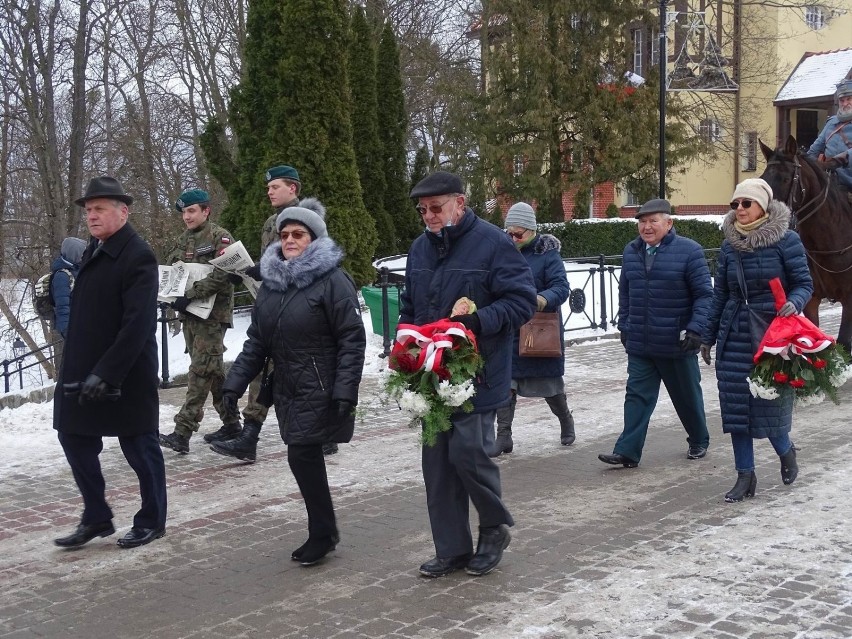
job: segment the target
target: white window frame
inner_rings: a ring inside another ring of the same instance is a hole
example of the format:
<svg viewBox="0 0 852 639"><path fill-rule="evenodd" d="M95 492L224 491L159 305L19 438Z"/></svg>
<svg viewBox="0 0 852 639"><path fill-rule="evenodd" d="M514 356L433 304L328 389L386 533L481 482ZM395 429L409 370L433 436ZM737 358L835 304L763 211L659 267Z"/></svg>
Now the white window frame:
<svg viewBox="0 0 852 639"><path fill-rule="evenodd" d="M717 120L710 118L702 120L699 124L698 131L699 135L705 142L712 143L718 142L722 136L722 128L720 124Z"/></svg>
<svg viewBox="0 0 852 639"><path fill-rule="evenodd" d="M633 73L641 77L644 77L643 61L643 42L645 35L645 30L642 28L631 29L631 35L633 47Z"/></svg>
<svg viewBox="0 0 852 639"><path fill-rule="evenodd" d="M818 5L810 5L805 8L805 21L808 27L813 30L820 30L826 26L827 18L827 12L824 6Z"/></svg>
<svg viewBox="0 0 852 639"><path fill-rule="evenodd" d="M513 162L513 176L517 177L523 174L525 167L526 163L524 155L519 154L514 157Z"/></svg>
<svg viewBox="0 0 852 639"><path fill-rule="evenodd" d="M741 171L746 172L753 172L757 170L757 161L758 135L757 131L747 131L743 133L741 148Z"/></svg>

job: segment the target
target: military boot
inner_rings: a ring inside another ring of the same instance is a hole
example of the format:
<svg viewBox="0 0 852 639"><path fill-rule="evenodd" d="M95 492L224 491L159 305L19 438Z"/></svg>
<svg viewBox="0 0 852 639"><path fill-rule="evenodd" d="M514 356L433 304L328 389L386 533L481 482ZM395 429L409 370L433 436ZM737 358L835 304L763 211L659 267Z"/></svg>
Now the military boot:
<svg viewBox="0 0 852 639"><path fill-rule="evenodd" d="M242 461L254 462L256 458L257 443L259 438L259 434L262 425L257 422L247 420L239 436L233 439L213 441L210 446L213 451L223 455L234 457Z"/></svg>
<svg viewBox="0 0 852 639"><path fill-rule="evenodd" d="M517 399L516 393L512 393L512 398L509 406L501 408L496 411L497 430L495 443L492 449L488 453L489 457L494 458L499 456L504 453L511 453L513 449L512 431L511 428L513 421Z"/></svg>
<svg viewBox="0 0 852 639"><path fill-rule="evenodd" d="M189 451L189 436L182 435L175 431L172 433L167 435L159 434L159 443L161 447L169 448L180 454L187 454Z"/></svg>
<svg viewBox="0 0 852 639"><path fill-rule="evenodd" d="M207 443L211 443L217 441L225 441L233 439L240 435L242 430L238 421L230 424L224 424L216 431L204 435L203 440Z"/></svg>
<svg viewBox="0 0 852 639"><path fill-rule="evenodd" d="M572 414L567 405L567 399L565 394L561 393L550 397L544 398L553 413L559 419L561 432L560 439L562 445L568 446L574 443L575 439L574 422Z"/></svg>
<svg viewBox="0 0 852 639"><path fill-rule="evenodd" d="M332 455L338 453L339 449L338 444L333 442L331 442L322 444L322 451L324 456Z"/></svg>

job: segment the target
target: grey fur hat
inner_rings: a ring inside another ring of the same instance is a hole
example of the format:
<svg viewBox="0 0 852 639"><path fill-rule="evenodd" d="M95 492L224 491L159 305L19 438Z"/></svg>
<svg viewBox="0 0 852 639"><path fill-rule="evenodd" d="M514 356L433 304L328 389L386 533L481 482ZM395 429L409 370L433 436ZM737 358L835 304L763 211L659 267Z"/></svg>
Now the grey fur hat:
<svg viewBox="0 0 852 639"><path fill-rule="evenodd" d="M282 228L288 222L295 222L304 225L310 232L313 240L324 237L328 237L328 232L325 222L326 210L323 204L315 198L306 198L300 201L298 205L285 208L276 218L276 229L279 233Z"/></svg>

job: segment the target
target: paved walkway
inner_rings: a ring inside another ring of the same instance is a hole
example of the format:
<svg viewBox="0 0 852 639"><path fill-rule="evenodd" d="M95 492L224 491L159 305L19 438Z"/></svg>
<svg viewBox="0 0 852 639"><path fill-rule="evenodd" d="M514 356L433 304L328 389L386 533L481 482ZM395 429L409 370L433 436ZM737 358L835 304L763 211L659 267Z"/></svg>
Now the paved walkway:
<svg viewBox="0 0 852 639"><path fill-rule="evenodd" d="M80 502L65 464L13 476L0 487L0 638L157 638L558 637L844 638L852 636L852 537L849 531L852 381L843 390L844 405L823 404L797 411L793 436L800 450L801 476L792 487L781 485L778 461L767 442L758 442L757 497L739 505L724 504L722 497L735 481L729 441L721 433L713 370L701 366L712 439L707 459L687 461L685 435L664 395L653 420L642 464L636 469L608 468L595 459L598 452L610 452L620 429L626 359L617 339L569 348L566 380L579 438L571 448L558 446L558 425L542 400L519 401L514 454L500 458L505 497L516 519L513 540L498 570L482 579L459 573L433 581L418 577L417 566L433 555L415 433L403 424L399 413L374 400L375 379L365 384L355 439L328 462L342 540L336 552L321 565L303 569L288 557L307 535L304 511L275 426L267 420L256 465L234 464L208 450L196 435L189 456L166 455L170 504L167 536L147 547L119 550L114 537L96 540L76 551L56 550L51 540L77 525ZM109 444L102 456L119 534L126 530L138 504L134 478L116 445ZM182 388L161 392L164 432L182 397ZM201 430L216 429L210 409Z"/></svg>

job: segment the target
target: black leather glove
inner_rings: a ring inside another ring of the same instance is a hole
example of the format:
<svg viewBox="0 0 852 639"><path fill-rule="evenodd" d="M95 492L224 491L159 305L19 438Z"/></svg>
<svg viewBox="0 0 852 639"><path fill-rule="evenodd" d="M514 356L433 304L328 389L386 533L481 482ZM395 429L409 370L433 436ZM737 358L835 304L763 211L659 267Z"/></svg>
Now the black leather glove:
<svg viewBox="0 0 852 639"><path fill-rule="evenodd" d="M464 315L458 315L450 318L450 321L458 322L461 323L476 336L478 336L481 330L481 322L479 318L476 314L468 314Z"/></svg>
<svg viewBox="0 0 852 639"><path fill-rule="evenodd" d="M187 308L191 301L185 296L181 296L174 300L171 304L172 308L180 312L186 312Z"/></svg>
<svg viewBox="0 0 852 639"><path fill-rule="evenodd" d="M707 344L700 344L700 353L703 360L705 364L710 365L712 361L711 354L711 346Z"/></svg>
<svg viewBox="0 0 852 639"><path fill-rule="evenodd" d="M350 417L354 410L355 404L347 400L335 400L333 402L332 409L335 416L338 421L344 420Z"/></svg>
<svg viewBox="0 0 852 639"><path fill-rule="evenodd" d="M229 282L234 285L238 285L242 283L242 278L239 274L235 273L229 273L225 276Z"/></svg>
<svg viewBox="0 0 852 639"><path fill-rule="evenodd" d="M680 343L681 350L688 352L698 350L701 345L701 339L699 335L691 331L686 331L684 339Z"/></svg>
<svg viewBox="0 0 852 639"><path fill-rule="evenodd" d="M78 401L82 404L98 404L107 400L107 395L110 389L106 382L96 375L90 374L80 387L80 397Z"/></svg>
<svg viewBox="0 0 852 639"><path fill-rule="evenodd" d="M224 391L222 398L223 405L227 414L232 415L239 415L238 404L238 395L232 391Z"/></svg>
<svg viewBox="0 0 852 639"><path fill-rule="evenodd" d="M622 344L622 346L626 348L627 340L627 336L626 331L621 331L619 336Z"/></svg>
<svg viewBox="0 0 852 639"><path fill-rule="evenodd" d="M262 278L260 270L260 264L255 264L244 271L246 275L247 275L256 281L262 282Z"/></svg>

